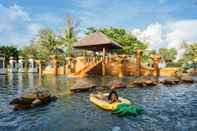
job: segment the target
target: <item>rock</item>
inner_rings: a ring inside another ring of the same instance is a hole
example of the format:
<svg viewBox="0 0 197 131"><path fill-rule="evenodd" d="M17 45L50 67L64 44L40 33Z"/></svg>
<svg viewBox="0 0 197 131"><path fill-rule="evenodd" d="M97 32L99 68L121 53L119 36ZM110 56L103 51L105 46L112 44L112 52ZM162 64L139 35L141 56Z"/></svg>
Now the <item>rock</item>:
<svg viewBox="0 0 197 131"><path fill-rule="evenodd" d="M14 109L16 110L21 109L25 109L35 107L42 105L47 104L50 102L54 101L58 98L57 97L50 95L49 91L44 90L40 91L42 90L36 90L36 89L26 93L25 94L18 98L13 99L10 103L10 105L14 105Z"/></svg>
<svg viewBox="0 0 197 131"><path fill-rule="evenodd" d="M113 89L123 88L127 88L127 85L121 82L116 82L112 84L111 87Z"/></svg>
<svg viewBox="0 0 197 131"><path fill-rule="evenodd" d="M136 80L133 82L134 85L139 86L144 86L144 84L143 80L138 80L140 79Z"/></svg>
<svg viewBox="0 0 197 131"><path fill-rule="evenodd" d="M31 107L35 107L41 105L42 103L43 102L39 99L35 99L31 104Z"/></svg>
<svg viewBox="0 0 197 131"><path fill-rule="evenodd" d="M95 92L99 92L109 89L109 87L107 86L92 86L90 91Z"/></svg>
<svg viewBox="0 0 197 131"><path fill-rule="evenodd" d="M192 77L188 75L184 75L181 77L181 81L184 83L193 83L194 81Z"/></svg>
<svg viewBox="0 0 197 131"><path fill-rule="evenodd" d="M154 86L158 84L154 81L154 80L142 78L143 79L138 79L133 82L134 85L139 86Z"/></svg>
<svg viewBox="0 0 197 131"><path fill-rule="evenodd" d="M41 100L44 99L48 98L50 95L48 91L45 91L41 92L37 92L37 98Z"/></svg>
<svg viewBox="0 0 197 131"><path fill-rule="evenodd" d="M83 86L79 87L73 87L69 90L73 92L78 92L89 91L95 87L96 86L92 86L88 87L89 86L86 87Z"/></svg>
<svg viewBox="0 0 197 131"><path fill-rule="evenodd" d="M14 110L28 109L32 107L31 106L30 104L15 104L14 106Z"/></svg>
<svg viewBox="0 0 197 131"><path fill-rule="evenodd" d="M89 91L95 87L95 83L94 85L93 82L84 78L83 79L77 80L75 81L73 85L70 89L71 92L80 92Z"/></svg>
<svg viewBox="0 0 197 131"><path fill-rule="evenodd" d="M165 85L175 85L180 83L180 80L179 79L174 77L169 77L171 78L168 78L160 82L161 83Z"/></svg>
<svg viewBox="0 0 197 131"><path fill-rule="evenodd" d="M10 104L11 105L19 104L28 105L32 103L35 99L36 98L29 98L19 97L21 98L16 98L11 101Z"/></svg>
<svg viewBox="0 0 197 131"><path fill-rule="evenodd" d="M149 86L155 86L157 83L152 80L144 80L144 85Z"/></svg>

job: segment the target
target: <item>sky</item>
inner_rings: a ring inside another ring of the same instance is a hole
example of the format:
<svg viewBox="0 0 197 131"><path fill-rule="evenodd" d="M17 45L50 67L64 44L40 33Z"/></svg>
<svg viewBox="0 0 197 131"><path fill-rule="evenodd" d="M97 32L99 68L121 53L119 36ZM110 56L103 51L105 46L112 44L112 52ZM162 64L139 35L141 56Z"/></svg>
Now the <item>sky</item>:
<svg viewBox="0 0 197 131"><path fill-rule="evenodd" d="M14 45L21 47L28 44L31 40L35 39L38 30L45 27L51 27L55 32L59 32L66 26L66 15L69 14L74 16L76 20L80 22L81 37L87 27L119 27L124 28L129 31L139 39L148 43L151 49L157 49L163 47L174 47L181 50L181 43L186 42L190 43L197 41L197 0L58 0L0 0L0 45Z"/></svg>

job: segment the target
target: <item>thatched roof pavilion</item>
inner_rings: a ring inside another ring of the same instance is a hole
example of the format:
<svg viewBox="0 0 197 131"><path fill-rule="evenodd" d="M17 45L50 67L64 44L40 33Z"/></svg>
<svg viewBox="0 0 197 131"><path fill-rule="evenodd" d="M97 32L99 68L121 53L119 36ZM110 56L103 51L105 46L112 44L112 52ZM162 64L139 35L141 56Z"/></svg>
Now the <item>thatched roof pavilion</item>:
<svg viewBox="0 0 197 131"><path fill-rule="evenodd" d="M102 33L100 32L96 32L94 33L93 33L87 36L79 41L75 43L73 47L79 49L89 50L94 51L102 51L103 56L102 59L102 73L104 76L106 72L105 69L105 61L106 51L109 51L113 49L122 49L122 48L119 44L115 42L111 39Z"/></svg>
<svg viewBox="0 0 197 131"><path fill-rule="evenodd" d="M87 50L98 51L102 51L104 49L108 50L117 49L122 49L122 48L119 44L115 42L111 39L102 33L100 32L97 32L93 33L87 36L74 44L74 48Z"/></svg>

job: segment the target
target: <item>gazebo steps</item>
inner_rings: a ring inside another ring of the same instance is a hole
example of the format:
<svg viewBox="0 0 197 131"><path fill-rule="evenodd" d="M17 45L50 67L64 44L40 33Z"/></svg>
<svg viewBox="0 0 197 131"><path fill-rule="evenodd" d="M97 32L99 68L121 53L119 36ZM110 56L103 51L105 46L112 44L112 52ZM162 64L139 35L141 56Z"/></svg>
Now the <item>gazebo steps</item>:
<svg viewBox="0 0 197 131"><path fill-rule="evenodd" d="M89 64L88 64L83 68L77 72L69 74L68 76L71 77L83 77L87 76L87 73L93 69L99 64L103 61L102 60L98 62L97 63L93 62Z"/></svg>

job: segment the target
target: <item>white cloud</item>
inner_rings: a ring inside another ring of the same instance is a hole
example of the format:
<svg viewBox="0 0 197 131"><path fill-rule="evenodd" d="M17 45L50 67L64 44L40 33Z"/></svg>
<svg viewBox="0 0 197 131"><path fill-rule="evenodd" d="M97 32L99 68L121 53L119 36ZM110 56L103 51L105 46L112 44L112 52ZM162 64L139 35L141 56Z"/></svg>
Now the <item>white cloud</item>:
<svg viewBox="0 0 197 131"><path fill-rule="evenodd" d="M168 30L168 31L166 35L166 40L168 44L169 42L168 47L176 47L178 46L179 48L180 42L185 41L191 43L189 42L193 42L197 41L197 30L194 28L197 27L197 20L181 20L183 21L170 22L166 24L166 26Z"/></svg>
<svg viewBox="0 0 197 131"><path fill-rule="evenodd" d="M23 10L23 9L21 6L15 5L8 7L6 7L0 4L0 13L1 11L0 20L0 37L1 35L0 44L6 45L13 44L14 44L18 46L22 46L22 45L27 43L29 40L33 39L33 38L37 31L41 26L41 25L37 23L33 23L31 18L27 12Z"/></svg>
<svg viewBox="0 0 197 131"><path fill-rule="evenodd" d="M32 35L36 35L38 31L42 26L38 24L32 23L33 24L29 24L27 27L27 31L32 33L30 34Z"/></svg>
<svg viewBox="0 0 197 131"><path fill-rule="evenodd" d="M137 38L145 42L149 43L150 48L152 48L156 49L162 46L163 44L162 33L163 35L162 26L162 25L158 23L154 23L156 24L152 24L148 26L145 30L135 29L131 32L136 36L137 36Z"/></svg>
<svg viewBox="0 0 197 131"><path fill-rule="evenodd" d="M182 43L185 42L189 43L196 42L197 40L197 30L194 28L197 27L197 20L180 20L182 21L178 21L168 22L164 24L157 23L149 25L146 29L142 30L143 29L136 29L132 30L132 32L137 38L141 40L149 43L150 48L157 49L163 47L171 48L175 48L178 49L178 57L179 57L183 54L184 50L183 48L182 50Z"/></svg>
<svg viewBox="0 0 197 131"><path fill-rule="evenodd" d="M0 20L0 33L7 31L11 31L14 26L14 23L18 22L18 19L22 20L20 21L25 21L29 20L29 17L19 6L15 5L7 8L0 4L0 13L1 11Z"/></svg>

